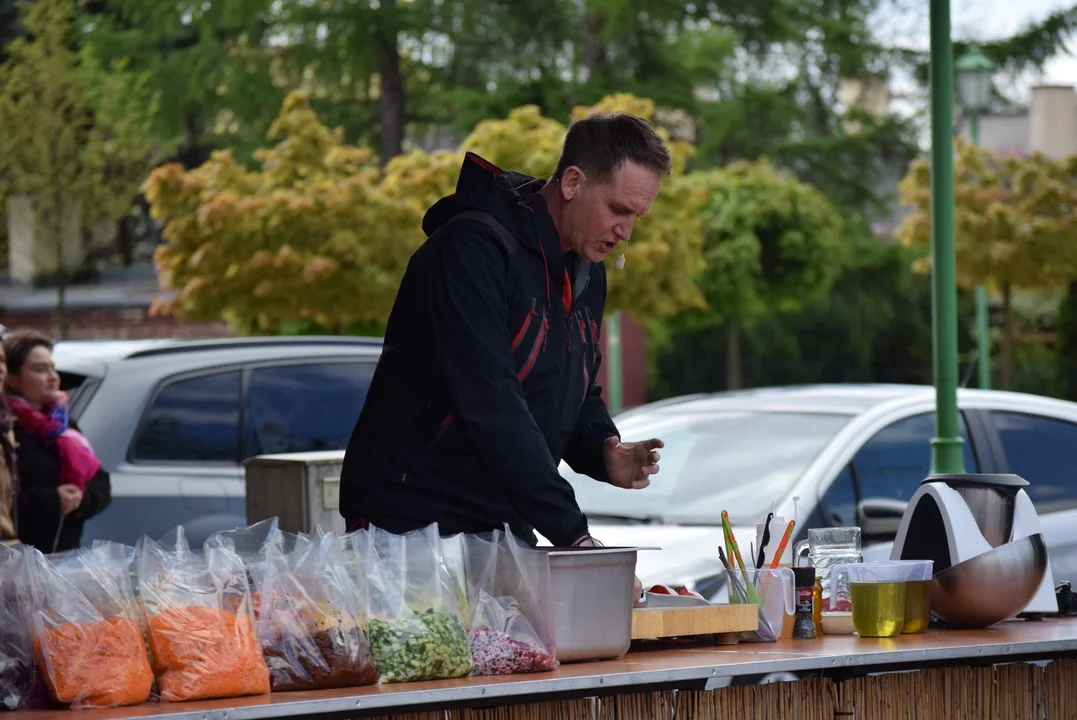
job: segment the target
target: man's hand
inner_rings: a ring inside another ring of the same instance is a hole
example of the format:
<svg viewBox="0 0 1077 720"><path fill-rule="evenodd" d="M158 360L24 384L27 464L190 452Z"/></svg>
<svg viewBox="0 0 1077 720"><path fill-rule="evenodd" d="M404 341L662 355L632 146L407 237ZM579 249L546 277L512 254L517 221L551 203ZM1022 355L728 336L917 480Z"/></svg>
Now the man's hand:
<svg viewBox="0 0 1077 720"><path fill-rule="evenodd" d="M612 485L626 489L644 489L650 485L649 476L659 472L658 462L660 457L656 449L664 447L664 443L657 438L639 442L622 443L615 435L606 440L604 448L605 467Z"/></svg>
<svg viewBox="0 0 1077 720"><path fill-rule="evenodd" d="M83 497L83 491L76 486L71 484L64 484L57 488L60 498L61 515L65 517L76 511L81 504Z"/></svg>

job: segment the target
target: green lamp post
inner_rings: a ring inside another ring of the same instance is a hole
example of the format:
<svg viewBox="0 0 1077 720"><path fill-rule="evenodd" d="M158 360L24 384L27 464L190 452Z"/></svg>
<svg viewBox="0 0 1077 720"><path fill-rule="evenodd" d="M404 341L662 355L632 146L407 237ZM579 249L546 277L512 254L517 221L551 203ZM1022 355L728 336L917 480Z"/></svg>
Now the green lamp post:
<svg viewBox="0 0 1077 720"><path fill-rule="evenodd" d="M985 56L978 45L971 43L956 63L956 83L960 105L964 113L969 117L971 139L974 146L980 145L980 116L989 109L991 97L991 77L997 67L990 59ZM986 289L982 284L976 288L979 388L991 389L991 344Z"/></svg>
<svg viewBox="0 0 1077 720"><path fill-rule="evenodd" d="M955 239L955 207L953 161L953 52L951 34L950 0L930 0L931 195L932 297L933 362L936 391L936 435L932 440L932 472L936 474L961 474L965 472L963 456L963 441L959 433L957 398L958 372L958 342Z"/></svg>

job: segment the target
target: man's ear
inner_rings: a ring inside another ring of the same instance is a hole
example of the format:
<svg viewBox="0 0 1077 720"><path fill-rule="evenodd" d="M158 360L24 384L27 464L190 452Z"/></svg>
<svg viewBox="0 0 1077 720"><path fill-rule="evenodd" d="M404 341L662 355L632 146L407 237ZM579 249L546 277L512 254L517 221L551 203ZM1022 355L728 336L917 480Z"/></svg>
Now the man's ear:
<svg viewBox="0 0 1077 720"><path fill-rule="evenodd" d="M562 174L559 186L559 191L563 200L568 201L574 198L579 192L585 179L583 172L576 166L569 166Z"/></svg>

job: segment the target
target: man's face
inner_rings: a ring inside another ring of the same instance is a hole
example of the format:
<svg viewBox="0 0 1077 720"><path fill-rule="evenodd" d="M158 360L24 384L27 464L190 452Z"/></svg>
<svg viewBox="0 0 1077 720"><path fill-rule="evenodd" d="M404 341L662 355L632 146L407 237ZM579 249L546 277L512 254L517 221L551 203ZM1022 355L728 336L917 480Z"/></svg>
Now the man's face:
<svg viewBox="0 0 1077 720"><path fill-rule="evenodd" d="M661 173L627 160L607 178L589 178L576 166L569 167L562 176L559 189L565 204L560 230L562 249L566 252L573 250L583 257L593 262L600 262L622 242L628 242L637 219L649 212L661 186Z"/></svg>

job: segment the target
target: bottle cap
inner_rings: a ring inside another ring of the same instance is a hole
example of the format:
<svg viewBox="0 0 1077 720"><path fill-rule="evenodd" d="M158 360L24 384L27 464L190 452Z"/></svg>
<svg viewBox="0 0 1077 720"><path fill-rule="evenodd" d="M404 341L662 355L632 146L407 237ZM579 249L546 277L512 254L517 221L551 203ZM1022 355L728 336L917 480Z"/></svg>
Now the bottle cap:
<svg viewBox="0 0 1077 720"><path fill-rule="evenodd" d="M810 567L794 567L793 570L796 587L810 587L814 585L816 573L816 568Z"/></svg>

